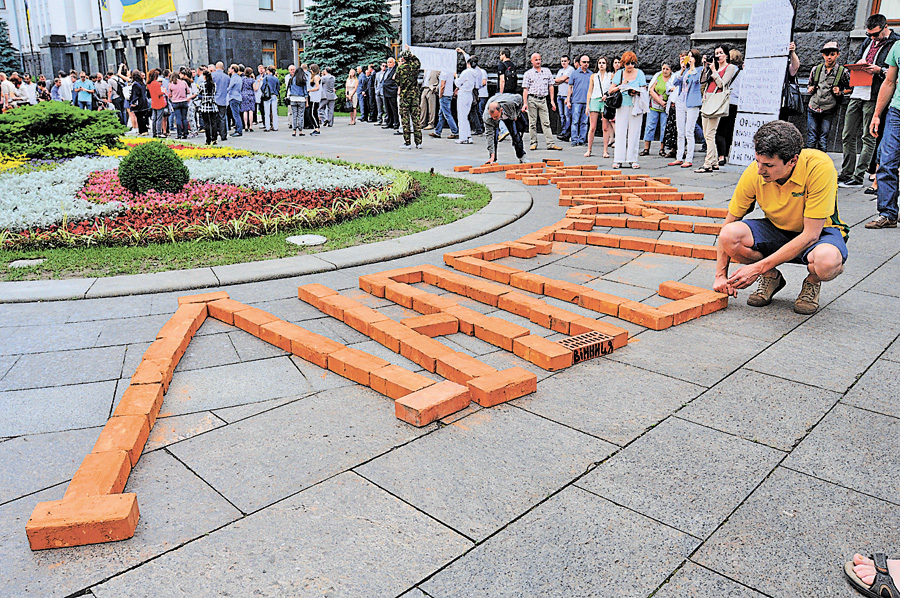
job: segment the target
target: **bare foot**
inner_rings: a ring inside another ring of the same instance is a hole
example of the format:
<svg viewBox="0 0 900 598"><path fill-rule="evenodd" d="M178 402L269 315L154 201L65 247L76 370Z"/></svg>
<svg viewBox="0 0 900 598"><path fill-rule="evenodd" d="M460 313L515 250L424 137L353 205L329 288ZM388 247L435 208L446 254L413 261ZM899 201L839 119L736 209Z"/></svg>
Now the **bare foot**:
<svg viewBox="0 0 900 598"><path fill-rule="evenodd" d="M861 581L867 585L871 586L875 579L876 573L875 565L872 559L856 553L853 558L853 571ZM900 560L887 560L889 573L896 586L900 587Z"/></svg>

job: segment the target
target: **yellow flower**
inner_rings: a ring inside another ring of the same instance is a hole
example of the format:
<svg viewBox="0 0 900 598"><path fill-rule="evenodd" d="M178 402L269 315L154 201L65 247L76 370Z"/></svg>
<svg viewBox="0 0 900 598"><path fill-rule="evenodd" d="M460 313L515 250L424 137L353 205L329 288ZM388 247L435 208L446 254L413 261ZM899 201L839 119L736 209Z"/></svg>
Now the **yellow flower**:
<svg viewBox="0 0 900 598"><path fill-rule="evenodd" d="M28 160L24 158L16 156L11 156L0 153L0 172L2 172L25 164Z"/></svg>

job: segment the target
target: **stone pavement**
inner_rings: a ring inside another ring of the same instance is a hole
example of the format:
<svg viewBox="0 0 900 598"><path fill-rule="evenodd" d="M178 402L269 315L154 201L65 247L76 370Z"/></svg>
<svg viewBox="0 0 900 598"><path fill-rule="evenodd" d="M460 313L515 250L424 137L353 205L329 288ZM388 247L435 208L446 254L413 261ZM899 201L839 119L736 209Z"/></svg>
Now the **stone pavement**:
<svg viewBox="0 0 900 598"><path fill-rule="evenodd" d="M840 190L841 216L853 226L845 273L822 289L823 309L809 318L790 310L804 273L798 266L783 267L789 284L768 309L748 308L745 291L724 310L658 333L607 316L637 340L614 353L551 374L464 333L444 337L445 344L499 368L519 365L538 373L538 392L488 410L476 407L421 429L396 420L390 400L217 321L206 320L180 363L147 447L125 489L138 494L141 516L134 538L118 543L30 552L23 527L37 502L61 498L71 476L91 448L150 342L177 306L178 292L0 306L0 564L0 596L337 596L470 597L475 596L734 597L854 596L839 568L855 551L896 553L900 530L896 444L900 426L900 394L892 384L900 372L898 232L863 229L875 206L860 190ZM398 320L416 313L358 290L358 276L387 269L441 262L447 247L385 262L256 283L223 285L231 297L420 373L421 368L297 299L297 285L319 281ZM710 288L713 266L710 261L557 243L553 252L518 267L655 305L659 281L670 279ZM393 150L395 138L368 124L350 128L341 122L318 138L291 139L288 132L247 134L233 145L277 152L297 152L441 171L484 160L484 148L428 139L422 151ZM556 188L508 185L533 197L531 211L501 229L454 246L454 250L514 239L563 218ZM643 159L641 172L670 177L680 190L707 193L700 205L725 207L738 172L697 175L670 168L656 156ZM561 152L530 152L530 158L559 157L568 164L609 163L568 148ZM628 231L678 240L678 233ZM515 319L473 301L468 307ZM506 141L499 158L509 162L513 151Z"/></svg>

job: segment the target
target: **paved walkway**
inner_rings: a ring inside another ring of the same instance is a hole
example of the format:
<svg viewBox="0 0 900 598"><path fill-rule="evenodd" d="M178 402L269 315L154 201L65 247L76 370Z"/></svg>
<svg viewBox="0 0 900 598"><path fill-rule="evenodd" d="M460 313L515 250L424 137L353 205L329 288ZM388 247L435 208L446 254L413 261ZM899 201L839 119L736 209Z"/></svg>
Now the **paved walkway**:
<svg viewBox="0 0 900 598"><path fill-rule="evenodd" d="M125 489L137 494L142 516L134 538L113 544L30 552L23 528L37 501L60 499L72 474L93 445L147 346L176 307L177 292L0 306L0 596L341 596L422 598L526 596L571 597L855 596L841 577L840 564L857 550L897 552L900 534L897 438L900 433L900 394L893 382L900 372L898 231L865 231L875 206L860 190L840 191L841 215L853 226L845 274L823 286L821 312L806 318L790 310L804 272L795 265L783 268L789 284L768 309L746 307L746 291L725 310L660 332L605 318L628 328L637 341L609 355L551 374L470 336L445 336L447 345L497 367L520 365L538 373L538 392L492 409L473 409L418 430L396 419L389 399L261 342L243 331L208 319L180 363L149 442ZM518 267L654 304L658 282L670 279L711 287L713 266L709 261L557 243L553 254L522 262ZM304 276L224 286L233 298L411 369L422 369L296 299L297 284L320 281L397 319L412 312L358 291L358 275L404 266L441 263L441 249L399 259ZM288 132L247 134L233 145L279 152L293 151L441 171L483 161L485 148L427 139L423 151L395 151L399 139L371 126L339 123L318 138L290 139ZM562 218L554 187L529 187L502 182L533 197L531 211L501 229L452 247L458 249L514 239ZM739 174L730 172L701 176L667 168L655 157L644 160L641 172L670 176L680 189L707 193L702 205L723 207ZM533 152L532 157L560 157L568 164L595 161L568 147L563 153ZM513 157L507 141L500 159Z"/></svg>

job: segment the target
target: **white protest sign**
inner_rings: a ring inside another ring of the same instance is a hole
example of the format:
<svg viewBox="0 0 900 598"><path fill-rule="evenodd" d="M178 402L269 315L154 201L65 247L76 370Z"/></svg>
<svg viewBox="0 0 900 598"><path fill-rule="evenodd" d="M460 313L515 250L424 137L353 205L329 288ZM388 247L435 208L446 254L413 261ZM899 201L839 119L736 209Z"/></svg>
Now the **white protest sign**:
<svg viewBox="0 0 900 598"><path fill-rule="evenodd" d="M794 12L793 8L789 0L768 0L753 4L748 31L745 58L751 58L781 56L787 56L789 44L791 40L791 30Z"/></svg>
<svg viewBox="0 0 900 598"><path fill-rule="evenodd" d="M782 92L787 65L785 57L747 59L741 74L739 110L743 112L764 113L778 113L781 106Z"/></svg>
<svg viewBox="0 0 900 598"><path fill-rule="evenodd" d="M454 50L419 46L410 46L410 50L420 61L422 69L426 71L432 70L442 72L456 73L457 67L457 52Z"/></svg>
<svg viewBox="0 0 900 598"><path fill-rule="evenodd" d="M762 125L778 118L778 114L752 114L738 113L735 123L733 142L728 162L735 165L746 166L755 160L755 147L753 141L753 137Z"/></svg>

